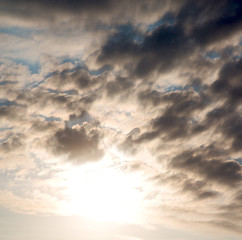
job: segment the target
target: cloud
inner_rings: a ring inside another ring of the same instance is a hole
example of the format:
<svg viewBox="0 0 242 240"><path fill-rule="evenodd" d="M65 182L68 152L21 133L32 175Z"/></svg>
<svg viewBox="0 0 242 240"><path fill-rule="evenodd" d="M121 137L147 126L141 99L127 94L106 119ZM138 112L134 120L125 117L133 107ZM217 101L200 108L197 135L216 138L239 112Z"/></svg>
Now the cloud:
<svg viewBox="0 0 242 240"><path fill-rule="evenodd" d="M196 11L198 14L198 19L206 10L212 18L208 19L198 26L192 30L192 34L196 41L203 46L209 44L226 39L230 37L234 34L240 32L242 23L241 16L241 10L242 12L241 4L237 1L223 1L219 4L210 3L206 2L200 2L200 7L199 4L195 7L196 9L193 13L193 20L196 15ZM191 8L191 2L189 2ZM184 12L183 15L187 15Z"/></svg>
<svg viewBox="0 0 242 240"><path fill-rule="evenodd" d="M133 64L133 73L139 77L144 77L148 75L154 70L164 72L173 68L176 64L180 62L180 59L186 57L190 52L191 54L193 48L183 30L180 26L161 25L155 29L151 34L143 34L132 31L128 34L122 29L112 36L103 47L101 53L98 58L98 62L110 63L115 61L116 63L123 62ZM141 43L137 42L136 38L143 38Z"/></svg>
<svg viewBox="0 0 242 240"><path fill-rule="evenodd" d="M148 76L153 72L164 73L177 67L183 66L183 63L187 62L192 55L202 50L212 43L217 44L218 40L225 39L236 34L239 34L242 21L240 17L241 5L236 1L223 1L219 4L199 1L195 3L191 1L187 1L181 8L179 12L174 15L174 23L170 24L165 21L160 21L160 25L149 31L138 32L129 25L118 27L116 33L109 37L107 41L103 46L100 54L97 59L99 63L105 63L128 64L132 65L132 74L142 78ZM165 13L162 19L169 13Z"/></svg>
<svg viewBox="0 0 242 240"><path fill-rule="evenodd" d="M56 155L67 154L69 159L74 163L78 164L93 161L100 160L103 155L103 150L99 148L100 137L100 133L94 129L89 132L82 126L79 130L66 127L66 128L58 130L48 141L47 144L52 152Z"/></svg>
<svg viewBox="0 0 242 240"><path fill-rule="evenodd" d="M236 107L237 104L241 103L241 95L242 91L241 86L241 81L240 77L242 72L241 70L242 64L242 59L241 59L237 61L227 62L220 71L219 78L215 81L214 82L211 87L212 93L217 95L219 97L224 98L228 100L228 104L233 105Z"/></svg>
<svg viewBox="0 0 242 240"><path fill-rule="evenodd" d="M198 181L186 180L183 187L182 192L189 192L193 194L199 199L204 199L217 197L219 194L219 193L215 191L203 189L206 184L206 182L202 181Z"/></svg>
<svg viewBox="0 0 242 240"><path fill-rule="evenodd" d="M106 85L106 89L108 97L112 98L113 97L118 94L121 94L126 92L132 88L133 86L133 81L127 78L121 77L118 76L114 81L109 81Z"/></svg>
<svg viewBox="0 0 242 240"><path fill-rule="evenodd" d="M153 106L161 106L165 108L158 112L158 116L150 120L148 126L148 130L146 130L138 136L133 137L128 135L127 139L129 147L132 141L137 144L148 141L150 141L156 138L161 138L167 141L183 138L190 137L197 133L194 130L197 124L194 117L197 112L202 110L208 106L210 101L209 96L202 91L198 93L193 90L186 90L163 93L153 90L148 89L144 91L139 93L138 98L141 104L148 107Z"/></svg>
<svg viewBox="0 0 242 240"><path fill-rule="evenodd" d="M242 175L241 166L236 161L228 160L219 157L219 153L220 149L217 149L212 146L205 148L200 148L192 150L187 150L173 158L170 163L170 166L175 169L179 169L183 171L187 171L202 176L207 181L214 181L221 184L225 184L234 187L241 183L242 179ZM217 155L213 154L217 152Z"/></svg>
<svg viewBox="0 0 242 240"><path fill-rule="evenodd" d="M23 140L26 137L22 134L16 134L16 136L13 136L9 137L7 141L3 142L0 148L0 150L4 151L5 153L12 152L16 150L24 147Z"/></svg>
<svg viewBox="0 0 242 240"><path fill-rule="evenodd" d="M47 87L62 90L77 90L77 89L82 92L83 91L93 89L100 87L100 85L104 84L106 80L105 71L104 72L104 73L97 76L91 76L89 72L90 71L87 67L83 66L76 66L73 68L65 68L60 71L56 71L52 73L50 77L45 81L44 86Z"/></svg>

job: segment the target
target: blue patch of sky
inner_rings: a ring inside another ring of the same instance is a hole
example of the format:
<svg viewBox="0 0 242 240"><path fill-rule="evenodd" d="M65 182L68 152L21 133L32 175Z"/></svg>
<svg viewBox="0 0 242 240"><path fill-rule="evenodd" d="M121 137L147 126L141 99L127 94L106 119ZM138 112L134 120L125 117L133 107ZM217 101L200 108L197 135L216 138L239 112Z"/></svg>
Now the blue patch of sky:
<svg viewBox="0 0 242 240"><path fill-rule="evenodd" d="M12 127L0 127L0 132L3 132L8 130L12 130L14 128Z"/></svg>
<svg viewBox="0 0 242 240"><path fill-rule="evenodd" d="M0 127L0 133L3 132L14 129L13 127ZM7 135L9 136L2 138L0 138L0 144L6 142L12 134L11 133Z"/></svg>
<svg viewBox="0 0 242 240"><path fill-rule="evenodd" d="M44 81L45 83L45 80L53 76L58 73L58 71L55 71L51 72L45 75L43 80L37 83L37 81L33 86L33 87L37 87L43 83ZM53 91L51 89L47 89L49 91Z"/></svg>
<svg viewBox="0 0 242 240"><path fill-rule="evenodd" d="M84 116L78 116L74 118L67 121L65 121L66 126L70 128L75 125L77 124L81 126L84 122L89 122L93 119L92 118L89 114L84 114Z"/></svg>
<svg viewBox="0 0 242 240"><path fill-rule="evenodd" d="M206 89L206 86L199 84L199 82L197 82L197 84L195 79L194 83L190 84L186 84L185 86L179 85L170 85L169 87L163 88L162 86L158 85L155 86L155 87L157 90L157 94L162 94L171 92L179 90L181 91L183 90L187 90L191 88L194 88L192 89L196 92L199 92Z"/></svg>
<svg viewBox="0 0 242 240"><path fill-rule="evenodd" d="M242 158L236 158L238 159L233 159L241 165L242 165Z"/></svg>
<svg viewBox="0 0 242 240"><path fill-rule="evenodd" d="M24 86L22 90L30 89L38 87L45 81L45 79L38 82L38 81L29 82Z"/></svg>
<svg viewBox="0 0 242 240"><path fill-rule="evenodd" d="M52 72L51 72L45 75L44 79L47 79L53 76L58 72L56 71Z"/></svg>
<svg viewBox="0 0 242 240"><path fill-rule="evenodd" d="M73 95L79 94L78 93L78 91L74 89L70 89L72 90L69 90L61 92L62 93L63 93L70 96Z"/></svg>
<svg viewBox="0 0 242 240"><path fill-rule="evenodd" d="M48 88L47 87L47 91L51 93L59 94L60 92L54 89Z"/></svg>
<svg viewBox="0 0 242 240"><path fill-rule="evenodd" d="M212 60L221 58L220 57L220 56L217 52L213 51L210 51L206 53L205 56L207 58L211 59Z"/></svg>
<svg viewBox="0 0 242 240"><path fill-rule="evenodd" d="M98 69L95 69L89 70L90 75L92 75L96 76L100 75L106 71L110 71L112 68L112 66L110 65L106 65Z"/></svg>
<svg viewBox="0 0 242 240"><path fill-rule="evenodd" d="M8 81L2 81L0 82L0 86L10 84L15 84L18 82L16 81L10 81L6 80Z"/></svg>
<svg viewBox="0 0 242 240"><path fill-rule="evenodd" d="M50 93L60 94L71 95L77 94L77 91L74 89L69 90L65 91L59 91L55 89L47 88L46 90Z"/></svg>
<svg viewBox="0 0 242 240"><path fill-rule="evenodd" d="M125 114L127 117L131 117L131 112L125 112Z"/></svg>
<svg viewBox="0 0 242 240"><path fill-rule="evenodd" d="M179 90L183 90L185 88L183 86L177 85L172 85L166 88L165 89L165 93Z"/></svg>
<svg viewBox="0 0 242 240"><path fill-rule="evenodd" d="M75 58L63 57L61 60L60 64L68 63L77 64L78 63L79 64L84 62L79 58Z"/></svg>
<svg viewBox="0 0 242 240"><path fill-rule="evenodd" d="M7 137L0 139L0 144L5 143L3 142L7 142L7 141L11 136L13 134L9 134Z"/></svg>
<svg viewBox="0 0 242 240"><path fill-rule="evenodd" d="M1 144L7 141L9 139L7 138L3 138L1 139L0 140L0 144Z"/></svg>
<svg viewBox="0 0 242 240"><path fill-rule="evenodd" d="M38 82L39 81L36 81L32 82L32 86L30 87L34 88L39 87L44 81L45 83L45 79Z"/></svg>
<svg viewBox="0 0 242 240"><path fill-rule="evenodd" d="M81 69L88 71L88 67L85 65L84 61L80 60L76 61L75 60L71 61L68 60L70 59L62 59L64 60L60 63L63 63L61 64L70 62L73 63L75 66L72 68L71 68L63 70L64 71L71 73L76 72L74 71L83 70ZM52 72L54 73L50 73L54 75L57 72Z"/></svg>
<svg viewBox="0 0 242 240"><path fill-rule="evenodd" d="M43 115L38 115L43 118L48 122L61 121L62 119L58 117L56 117L50 116L50 117Z"/></svg>
<svg viewBox="0 0 242 240"><path fill-rule="evenodd" d="M9 100L4 98L0 98L0 106L6 106L15 105L17 104L13 101L9 101Z"/></svg>
<svg viewBox="0 0 242 240"><path fill-rule="evenodd" d="M150 32L151 32L158 27L164 25L164 24L173 25L175 24L175 18L172 13L168 13L166 14L161 18L155 22L149 25L148 26L147 31Z"/></svg>
<svg viewBox="0 0 242 240"><path fill-rule="evenodd" d="M183 86L177 85L170 85L169 87L165 87L165 89L163 86L157 85L155 87L156 91L155 89L156 94L160 94L163 95L161 94L172 92L178 90L183 90L184 88Z"/></svg>
<svg viewBox="0 0 242 240"><path fill-rule="evenodd" d="M22 58L7 58L17 64L21 64L28 67L30 72L32 73L30 74L35 74L39 73L40 67L41 69L40 62L38 60L34 61L32 61Z"/></svg>
<svg viewBox="0 0 242 240"><path fill-rule="evenodd" d="M41 32L34 29L29 28L13 27L0 27L0 33L11 35L24 38L28 38L31 37L32 33Z"/></svg>

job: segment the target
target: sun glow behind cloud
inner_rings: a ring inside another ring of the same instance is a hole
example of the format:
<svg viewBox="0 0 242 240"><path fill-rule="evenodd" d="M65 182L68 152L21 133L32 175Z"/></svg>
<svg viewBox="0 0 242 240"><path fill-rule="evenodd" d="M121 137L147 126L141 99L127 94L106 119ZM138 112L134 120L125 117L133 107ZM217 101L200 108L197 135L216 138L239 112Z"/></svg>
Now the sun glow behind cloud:
<svg viewBox="0 0 242 240"><path fill-rule="evenodd" d="M141 179L135 178L134 176L125 174L119 170L108 167L99 163L95 163L93 164L89 164L71 169L66 175L66 189L65 193L68 199L65 206L63 206L63 210L69 215L86 216L86 217L100 221L121 222L132 222L137 221L141 205L142 195L141 191L137 187L140 183Z"/></svg>

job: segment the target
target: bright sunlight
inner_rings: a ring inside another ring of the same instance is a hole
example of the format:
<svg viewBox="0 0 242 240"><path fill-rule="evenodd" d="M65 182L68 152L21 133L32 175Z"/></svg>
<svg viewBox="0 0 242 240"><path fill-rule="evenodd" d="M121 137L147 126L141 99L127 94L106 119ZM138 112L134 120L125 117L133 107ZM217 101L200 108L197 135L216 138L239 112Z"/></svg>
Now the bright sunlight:
<svg viewBox="0 0 242 240"><path fill-rule="evenodd" d="M103 162L97 163L89 164L73 168L66 177L66 190L65 192L69 199L66 204L65 209L70 215L86 216L86 217L100 221L125 222L133 222L137 217L141 199L141 193L137 185L137 179L130 175L122 173L121 171L112 167L107 167Z"/></svg>

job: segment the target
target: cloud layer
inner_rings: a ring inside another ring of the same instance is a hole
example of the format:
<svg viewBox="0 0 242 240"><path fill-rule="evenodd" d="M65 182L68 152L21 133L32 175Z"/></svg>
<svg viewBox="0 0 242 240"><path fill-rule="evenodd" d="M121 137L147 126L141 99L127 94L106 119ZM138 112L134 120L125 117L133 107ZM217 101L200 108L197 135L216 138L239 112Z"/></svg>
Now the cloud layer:
<svg viewBox="0 0 242 240"><path fill-rule="evenodd" d="M0 5L1 13L0 36L3 40L0 44L1 57L0 62L0 119L1 123L0 156L1 174L7 183L0 188L4 196L0 201L2 206L25 212L28 206L18 205L19 200L13 200L9 206L6 199L14 197L34 201L31 212L59 212L46 206L54 201L61 203L68 197L61 187L64 180L60 175L71 169L101 166L100 169L110 168L128 176L142 176L142 181L134 183L135 189L139 189L143 204L143 213L149 208L150 224L162 224L169 219L178 225L183 221L200 226L205 225L228 230L241 235L242 217L241 213L242 159L242 121L241 117L242 85L242 41L241 37L242 17L242 3L236 0L215 2L207 1L108 1L35 1L21 0L19 1L1 1ZM38 189L34 194L19 190L27 178L34 182L25 188ZM53 182L51 189L47 187L49 181ZM41 201L41 210L35 203Z"/></svg>

